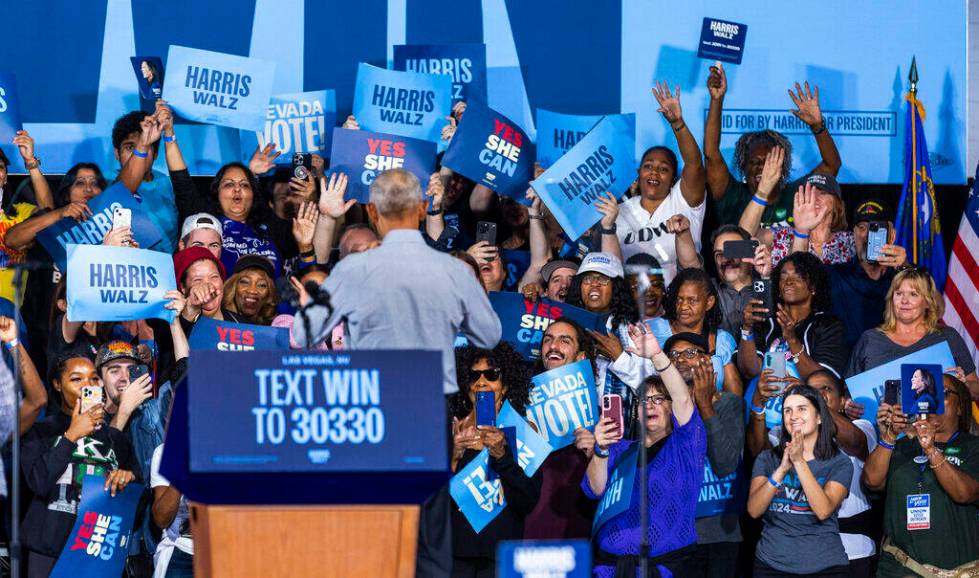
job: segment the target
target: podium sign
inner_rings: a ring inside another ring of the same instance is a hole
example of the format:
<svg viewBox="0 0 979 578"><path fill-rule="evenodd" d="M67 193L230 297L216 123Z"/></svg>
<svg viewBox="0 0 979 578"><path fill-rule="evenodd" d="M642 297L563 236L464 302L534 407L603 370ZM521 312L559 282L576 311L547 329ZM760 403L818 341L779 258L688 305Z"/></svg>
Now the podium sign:
<svg viewBox="0 0 979 578"><path fill-rule="evenodd" d="M349 351L337 353L283 351L250 351L247 356L232 352L216 352L192 356L189 361L189 389L190 471L200 473L349 472L400 473L447 470L445 411L439 351Z"/></svg>

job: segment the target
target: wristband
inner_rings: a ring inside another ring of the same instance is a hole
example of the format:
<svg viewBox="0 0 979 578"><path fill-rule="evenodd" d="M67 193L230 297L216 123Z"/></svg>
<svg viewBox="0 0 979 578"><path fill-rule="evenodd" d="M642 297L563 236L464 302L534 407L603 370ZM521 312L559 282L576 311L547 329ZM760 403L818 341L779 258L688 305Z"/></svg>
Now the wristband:
<svg viewBox="0 0 979 578"><path fill-rule="evenodd" d="M753 333L750 331L746 331L742 329L741 332L741 337L743 341L753 341Z"/></svg>
<svg viewBox="0 0 979 578"><path fill-rule="evenodd" d="M609 228L605 228L600 226L600 233L604 235L611 235L616 233L617 231L617 224L613 223L613 225Z"/></svg>
<svg viewBox="0 0 979 578"><path fill-rule="evenodd" d="M821 123L819 127L816 129L812 129L811 127L811 131L813 135L817 135L821 134L826 131L827 127L826 125L825 118Z"/></svg>
<svg viewBox="0 0 979 578"><path fill-rule="evenodd" d="M763 415L764 415L765 411L764 407L760 407L753 404L755 403L751 403L750 406L752 412L756 414Z"/></svg>
<svg viewBox="0 0 979 578"><path fill-rule="evenodd" d="M674 363L670 360L667 365L662 368L656 368L654 365L654 370L659 374L660 374L670 368L670 366Z"/></svg>
<svg viewBox="0 0 979 578"><path fill-rule="evenodd" d="M544 220L543 216L539 215L528 215L528 218L532 220Z"/></svg>
<svg viewBox="0 0 979 578"><path fill-rule="evenodd" d="M132 154L140 158L147 158L148 156L148 152L144 152L140 151L137 149L133 149Z"/></svg>
<svg viewBox="0 0 979 578"><path fill-rule="evenodd" d="M19 339L15 337L15 338L8 342L4 344L7 349L11 351L12 351L20 344Z"/></svg>
<svg viewBox="0 0 979 578"><path fill-rule="evenodd" d="M889 450L894 450L895 446L895 445L885 441L883 439L879 439L877 443L878 443L878 445L883 447Z"/></svg>
<svg viewBox="0 0 979 578"><path fill-rule="evenodd" d="M767 207L768 203L767 200L763 199L757 195L753 195L751 200L757 204L763 207Z"/></svg>
<svg viewBox="0 0 979 578"><path fill-rule="evenodd" d="M443 210L440 206L440 208L428 210L427 215L431 216L435 216L439 215L443 213Z"/></svg>
<svg viewBox="0 0 979 578"><path fill-rule="evenodd" d="M804 233L801 232L797 229L793 229L793 232L796 237L803 239L808 239L811 235Z"/></svg>
<svg viewBox="0 0 979 578"><path fill-rule="evenodd" d="M768 481L772 486L774 488L777 490L781 487L780 483L776 482L772 476L768 476Z"/></svg>
<svg viewBox="0 0 979 578"><path fill-rule="evenodd" d="M610 450L602 450L600 446L596 443L593 448L594 454L599 457L603 458L607 458L610 454Z"/></svg>
<svg viewBox="0 0 979 578"><path fill-rule="evenodd" d="M177 138L176 135L170 136L163 135L162 139L164 143L169 143L176 142Z"/></svg>
<svg viewBox="0 0 979 578"><path fill-rule="evenodd" d="M671 125L671 128L675 131L673 132L678 132L682 130L686 127L685 121L681 121L678 127L676 126Z"/></svg>

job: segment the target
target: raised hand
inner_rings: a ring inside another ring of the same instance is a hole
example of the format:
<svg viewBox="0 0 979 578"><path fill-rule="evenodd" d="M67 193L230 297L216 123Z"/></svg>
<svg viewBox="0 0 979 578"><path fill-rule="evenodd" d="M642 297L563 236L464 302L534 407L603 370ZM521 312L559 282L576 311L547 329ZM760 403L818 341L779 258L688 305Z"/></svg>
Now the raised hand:
<svg viewBox="0 0 979 578"><path fill-rule="evenodd" d="M312 202L305 202L299 209L296 216L293 220L292 227L292 234L297 243L300 248L306 248L312 246L317 221L319 217L316 204Z"/></svg>
<svg viewBox="0 0 979 578"><path fill-rule="evenodd" d="M626 348L627 352L643 357L650 358L662 352L661 345L647 324L643 323L629 324L628 331L631 340L636 346Z"/></svg>
<svg viewBox="0 0 979 578"><path fill-rule="evenodd" d="M803 435L800 428L791 432L792 435L791 439L792 441L787 444L785 450L785 454L789 456L791 462L794 466L805 461L804 454L804 444ZM787 427L784 423L782 427Z"/></svg>
<svg viewBox="0 0 979 578"><path fill-rule="evenodd" d="M185 309L187 302L186 298L179 290L168 290L164 295L165 299L170 299L163 307L176 312L177 314L174 319L173 323L179 323L178 316Z"/></svg>
<svg viewBox="0 0 979 578"><path fill-rule="evenodd" d="M696 363L692 368L693 378L693 396L696 404L699 406L712 404L714 395L716 391L716 375L713 365L709 360L705 362L701 360Z"/></svg>
<svg viewBox="0 0 979 578"><path fill-rule="evenodd" d="M4 316L0 316L0 342L7 344L17 339L18 335L18 327L12 318Z"/></svg>
<svg viewBox="0 0 979 578"><path fill-rule="evenodd" d="M782 170L785 152L782 147L776 146L770 150L766 157L757 191L758 195L766 199L775 189L782 177Z"/></svg>
<svg viewBox="0 0 979 578"><path fill-rule="evenodd" d="M676 96L672 94L667 83L662 83L657 81L652 90L653 95L660 107L657 111L663 114L670 124L673 125L682 121L682 112L680 102L680 87L676 84Z"/></svg>
<svg viewBox="0 0 979 578"><path fill-rule="evenodd" d="M146 400L152 397L153 393L153 388L150 374L144 374L127 386L120 394L119 407L118 412L127 416L132 415L136 408Z"/></svg>
<svg viewBox="0 0 979 578"><path fill-rule="evenodd" d="M277 151L275 143L269 142L264 148L257 146L250 159L248 165L249 170L256 175L264 174L271 170L275 167L275 160L281 155L281 151Z"/></svg>
<svg viewBox="0 0 979 578"><path fill-rule="evenodd" d="M80 202L76 201L68 204L59 209L60 214L60 218L71 218L79 222L83 222L93 215L92 211L85 202Z"/></svg>
<svg viewBox="0 0 979 578"><path fill-rule="evenodd" d="M291 191L295 191L308 201L312 199L315 193L316 185L312 175L310 175L303 179L293 176L290 180L289 187Z"/></svg>
<svg viewBox="0 0 979 578"><path fill-rule="evenodd" d="M885 267L891 267L895 268L903 266L907 263L907 254L906 250L903 246L894 244L883 244L880 249L880 253L877 260L878 264Z"/></svg>
<svg viewBox="0 0 979 578"><path fill-rule="evenodd" d="M440 174L437 172L431 175L426 189L425 194L431 201L431 206L432 210L436 210L441 209L444 195L444 186Z"/></svg>
<svg viewBox="0 0 979 578"><path fill-rule="evenodd" d="M798 324L798 320L795 319L787 307L781 304L777 304L776 319L781 329L782 338L788 341L793 341L796 337L795 330Z"/></svg>
<svg viewBox="0 0 979 578"><path fill-rule="evenodd" d="M104 236L102 244L105 246L128 247L135 246L135 242L132 235L132 231L130 227L121 227L110 229Z"/></svg>
<svg viewBox="0 0 979 578"><path fill-rule="evenodd" d="M723 99L726 93L727 87L726 71L719 62L715 66L710 66L710 73L707 82L707 87L712 100L719 100Z"/></svg>
<svg viewBox="0 0 979 578"><path fill-rule="evenodd" d="M751 328L754 324L763 322L771 312L764 306L764 302L760 299L751 299L746 302L743 312L743 327L747 328Z"/></svg>
<svg viewBox="0 0 979 578"><path fill-rule="evenodd" d="M491 262L496 259L499 253L498 247L491 245L486 241L479 241L470 247L466 252L478 262L476 263Z"/></svg>
<svg viewBox="0 0 979 578"><path fill-rule="evenodd" d="M441 140L445 141L450 142L456 131L457 130L458 122L454 116L450 115L445 117L448 121L448 123L442 127L440 136Z"/></svg>
<svg viewBox="0 0 979 578"><path fill-rule="evenodd" d="M139 145L147 148L160 139L162 133L162 129L156 115L147 115L140 123L141 132L138 141Z"/></svg>
<svg viewBox="0 0 979 578"><path fill-rule="evenodd" d="M502 458L505 452L506 446L506 438L502 431L496 427L492 426L478 426L478 430L483 446L489 449L490 456L497 459Z"/></svg>
<svg viewBox="0 0 979 578"><path fill-rule="evenodd" d="M606 334L602 334L593 330L588 330L589 334L592 338L598 352L608 359L614 361L622 354L624 350L622 344L619 339L614 333Z"/></svg>
<svg viewBox="0 0 979 578"><path fill-rule="evenodd" d="M355 130L360 130L360 126L356 119L353 115L349 115L342 125L342 128L346 129Z"/></svg>
<svg viewBox="0 0 979 578"><path fill-rule="evenodd" d="M321 178L321 191L318 206L321 215L327 217L334 219L338 219L347 213L356 203L355 199L344 201L344 196L347 188L348 180L347 176L343 173L332 173L328 181L325 177Z"/></svg>
<svg viewBox="0 0 979 578"><path fill-rule="evenodd" d="M461 121L463 115L467 107L466 101L457 101L453 106L451 112L452 116L457 120Z"/></svg>
<svg viewBox="0 0 979 578"><path fill-rule="evenodd" d="M668 219L664 223L668 232L676 235L680 235L690 230L690 221L684 214L677 214Z"/></svg>
<svg viewBox="0 0 979 578"><path fill-rule="evenodd" d="M102 404L91 407L87 412L81 412L81 399L77 399L74 408L69 426L64 435L65 439L72 443L76 443L79 439L90 435L101 425L104 420L104 410Z"/></svg>
<svg viewBox="0 0 979 578"><path fill-rule="evenodd" d="M545 293L544 289L540 283L528 283L521 288L521 292L525 300L535 302Z"/></svg>
<svg viewBox="0 0 979 578"><path fill-rule="evenodd" d="M819 128L822 125L823 119L819 102L819 91L818 86L814 86L814 90L810 90L810 85L806 80L803 87L797 82L795 83L796 93L790 88L788 93L797 109L791 111L798 119L804 122L814 130Z"/></svg>
<svg viewBox="0 0 979 578"><path fill-rule="evenodd" d="M817 207L816 200L819 193L818 189L810 183L806 183L805 185L801 185L795 195L794 203L793 218L795 229L802 233L807 234L818 226L823 220L829 211L829 206Z"/></svg>
<svg viewBox="0 0 979 578"><path fill-rule="evenodd" d="M619 211L619 206L618 202L610 192L606 192L597 196L595 204L598 211L603 215L600 222L602 227L609 230L615 224Z"/></svg>
<svg viewBox="0 0 979 578"><path fill-rule="evenodd" d="M157 100L155 104L156 109L155 114L160 125L162 131L164 135L171 136L173 135L173 113L171 109L164 100Z"/></svg>
<svg viewBox="0 0 979 578"><path fill-rule="evenodd" d="M17 146L20 154L25 164L35 159L34 152L34 140L26 130L18 130L13 140L13 144Z"/></svg>
<svg viewBox="0 0 979 578"><path fill-rule="evenodd" d="M743 261L753 265L754 269L762 279L766 279L770 277L772 269L772 264L771 251L769 247L763 243L759 242L755 249L755 254L754 258L743 259Z"/></svg>
<svg viewBox="0 0 979 578"><path fill-rule="evenodd" d="M594 432L595 445L604 451L621 439L623 434L617 423L611 417L604 417L596 424Z"/></svg>

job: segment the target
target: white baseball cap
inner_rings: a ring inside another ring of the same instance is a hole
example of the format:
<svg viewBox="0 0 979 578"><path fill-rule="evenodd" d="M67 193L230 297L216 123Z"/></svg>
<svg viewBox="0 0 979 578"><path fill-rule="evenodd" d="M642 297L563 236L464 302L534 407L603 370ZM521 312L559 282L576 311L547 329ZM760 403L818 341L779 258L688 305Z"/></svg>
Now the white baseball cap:
<svg viewBox="0 0 979 578"><path fill-rule="evenodd" d="M611 254L602 252L593 252L586 255L577 271L577 275L580 276L590 272L595 272L603 274L611 278L620 278L624 277L624 272L622 263L617 257Z"/></svg>
<svg viewBox="0 0 979 578"><path fill-rule="evenodd" d="M193 231L199 229L210 229L217 232L223 243L223 228L220 220L214 216L208 213L198 213L188 217L184 220L181 232L181 240Z"/></svg>

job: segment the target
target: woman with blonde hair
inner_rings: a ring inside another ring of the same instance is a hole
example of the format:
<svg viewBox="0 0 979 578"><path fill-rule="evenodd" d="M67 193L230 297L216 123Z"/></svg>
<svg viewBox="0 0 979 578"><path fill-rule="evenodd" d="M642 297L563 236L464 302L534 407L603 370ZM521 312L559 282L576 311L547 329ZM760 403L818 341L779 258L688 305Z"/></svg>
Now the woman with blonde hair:
<svg viewBox="0 0 979 578"><path fill-rule="evenodd" d="M922 268L915 267L904 269L896 274L888 291L885 304L884 323L878 328L866 330L854 346L846 372L847 377L861 373L909 354L945 341L951 350L956 366L955 372L963 376L973 399L979 398L979 381L976 374L976 367L962 338L954 329L941 324L945 308L943 298L929 272Z"/></svg>
<svg viewBox="0 0 979 578"><path fill-rule="evenodd" d="M222 307L236 314L246 323L261 325L269 325L276 314L276 309L279 299L274 280L274 266L268 258L258 255L245 255L236 262L232 274L224 284Z"/></svg>

